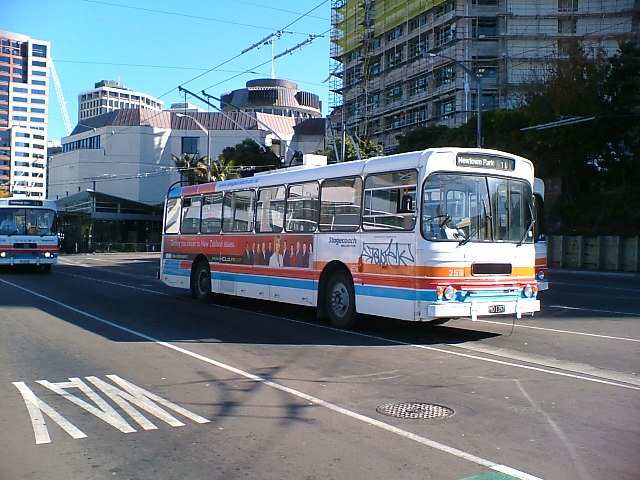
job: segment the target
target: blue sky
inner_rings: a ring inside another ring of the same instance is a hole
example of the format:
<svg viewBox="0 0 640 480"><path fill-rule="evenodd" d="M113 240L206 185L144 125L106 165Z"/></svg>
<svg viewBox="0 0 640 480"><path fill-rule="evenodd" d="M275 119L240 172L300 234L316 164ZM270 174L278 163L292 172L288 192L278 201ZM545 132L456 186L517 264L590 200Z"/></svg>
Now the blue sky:
<svg viewBox="0 0 640 480"><path fill-rule="evenodd" d="M119 80L129 87L157 96L239 53L245 48L292 21L321 2L321 0L206 0L173 0L4 0L0 29L24 34L52 42L51 52L59 74L72 123L77 122L77 94L103 79ZM276 60L276 77L297 81L300 88L319 94L323 103L323 113L327 113L328 83L323 83L329 72L329 33L297 52ZM228 80L239 72L270 60L271 46L263 46L184 86L196 92L211 86L209 93L218 97L223 92L242 87L249 78L270 77L270 63L256 69L257 74L247 74ZM304 40L309 33L318 34L330 28L330 1L290 27L290 32L277 41L275 51L280 52ZM52 83L50 91L49 136L52 140L65 135L57 99ZM161 98L168 105L185 99L175 91ZM115 4L182 14L178 15L119 7ZM157 68L114 64L156 65L164 68ZM221 19L235 24L218 22L213 19Z"/></svg>

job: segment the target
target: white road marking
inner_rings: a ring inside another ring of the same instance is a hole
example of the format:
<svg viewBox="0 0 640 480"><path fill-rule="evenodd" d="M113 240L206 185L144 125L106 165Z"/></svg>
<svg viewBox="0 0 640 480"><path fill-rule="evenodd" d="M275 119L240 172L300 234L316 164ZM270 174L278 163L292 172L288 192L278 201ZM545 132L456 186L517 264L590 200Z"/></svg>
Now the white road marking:
<svg viewBox="0 0 640 480"><path fill-rule="evenodd" d="M578 335L609 339L636 342L640 342L640 339L636 339L627 337L622 337L599 334L596 334L585 332L557 329L545 327L541 327L528 325L524 325L520 323L515 323L515 328L524 328L560 333ZM478 319L474 322L503 325L511 327L513 323Z"/></svg>
<svg viewBox="0 0 640 480"><path fill-rule="evenodd" d="M547 308L554 308L570 310L583 311L587 311L601 313L623 315L633 316L640 317L640 313L636 313L619 311L606 310L598 309L583 307L577 307L558 305L548 305Z"/></svg>
<svg viewBox="0 0 640 480"><path fill-rule="evenodd" d="M86 438L87 436L64 417L43 401L38 398L26 385L24 382L12 382L22 396L30 417L35 436L35 444L42 444L51 443L51 439L43 416L45 414L55 422L74 439Z"/></svg>
<svg viewBox="0 0 640 480"><path fill-rule="evenodd" d="M548 374L560 376L634 390L640 390L640 386L628 385L614 381L609 381L608 377L601 378L597 378L538 367L530 365L526 365L474 355L447 349L412 343L360 332L339 329L334 327L297 320L282 316L277 316L266 313L256 312L260 315L280 320L284 320L289 322L338 332L342 334L347 334L416 348L439 352L461 357L535 371ZM153 291L115 282L108 282L112 284L127 288L155 293L165 296L170 296L163 292ZM468 346L463 346L451 344L443 344L451 348L473 350ZM1 281L30 292L39 296L39 294L2 279ZM220 305L219 307L243 312L247 311L236 307ZM100 282L101 281L90 277L82 277ZM563 367L553 367L565 370L570 370Z"/></svg>
<svg viewBox="0 0 640 480"><path fill-rule="evenodd" d="M173 427L184 426L182 422L177 419L154 403L157 402L165 407L174 411L199 424L209 423L210 420L193 413L174 403L167 400L129 382L115 375L107 375L108 378L125 390L122 390L92 376L86 379L92 383L101 390L119 406L125 411L145 430L156 429L156 427L129 404L133 404L167 423Z"/></svg>
<svg viewBox="0 0 640 480"><path fill-rule="evenodd" d="M620 382L637 386L640 391L640 378L631 374L598 368L587 364L556 359L556 358L533 354L485 344L466 345L465 349L490 355L507 358L533 364L541 365L561 370L570 371L593 377L604 378L616 382Z"/></svg>
<svg viewBox="0 0 640 480"><path fill-rule="evenodd" d="M117 282L110 281L99 279L92 277L74 274L63 272L59 272L56 274L78 278L87 279L95 281L101 283L113 285L118 286L125 286L131 289L160 295L165 296L172 296L167 293L156 290L128 285Z"/></svg>
<svg viewBox="0 0 640 480"><path fill-rule="evenodd" d="M496 471L508 474L523 480L540 480L540 478L518 470L508 466L497 463L413 433L373 418L360 414L314 396L302 392L240 369L186 349L123 326L26 288L0 278L0 282L4 283L91 319L167 348L199 360L203 362L255 381L275 389L292 395L346 416L405 438L426 446ZM124 387L125 384L118 382L115 376L109 375L110 379ZM91 377L86 378L93 383Z"/></svg>
<svg viewBox="0 0 640 480"><path fill-rule="evenodd" d="M64 382L54 383L43 380L35 382L63 397L109 424L124 433L132 433L136 431L119 413L80 379L75 377L69 378L69 382ZM77 388L94 402L98 407L92 405L78 397L66 391L66 389Z"/></svg>

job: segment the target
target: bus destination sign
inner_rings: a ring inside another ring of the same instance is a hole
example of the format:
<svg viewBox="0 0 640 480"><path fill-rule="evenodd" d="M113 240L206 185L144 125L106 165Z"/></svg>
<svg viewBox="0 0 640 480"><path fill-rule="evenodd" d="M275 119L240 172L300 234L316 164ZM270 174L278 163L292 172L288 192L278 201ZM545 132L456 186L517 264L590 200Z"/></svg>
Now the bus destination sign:
<svg viewBox="0 0 640 480"><path fill-rule="evenodd" d="M477 155L457 155L456 166L463 167L483 168L506 171L511 171L515 170L515 160L507 158L495 156Z"/></svg>
<svg viewBox="0 0 640 480"><path fill-rule="evenodd" d="M8 201L8 205L13 206L43 206L43 202L40 200L28 200L16 199L14 200L10 200Z"/></svg>

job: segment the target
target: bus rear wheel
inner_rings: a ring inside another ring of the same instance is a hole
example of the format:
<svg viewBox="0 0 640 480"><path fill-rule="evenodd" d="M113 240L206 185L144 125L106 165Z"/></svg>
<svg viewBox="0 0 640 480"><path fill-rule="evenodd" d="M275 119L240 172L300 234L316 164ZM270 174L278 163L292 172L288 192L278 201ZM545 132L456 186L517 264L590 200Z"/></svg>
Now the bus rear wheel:
<svg viewBox="0 0 640 480"><path fill-rule="evenodd" d="M208 262L201 260L192 271L191 278L191 291L192 297L200 301L207 301L211 296L211 276Z"/></svg>
<svg viewBox="0 0 640 480"><path fill-rule="evenodd" d="M355 297L353 283L345 272L337 271L329 278L325 292L324 306L324 310L332 325L339 328L349 328L355 325L357 319L355 309Z"/></svg>

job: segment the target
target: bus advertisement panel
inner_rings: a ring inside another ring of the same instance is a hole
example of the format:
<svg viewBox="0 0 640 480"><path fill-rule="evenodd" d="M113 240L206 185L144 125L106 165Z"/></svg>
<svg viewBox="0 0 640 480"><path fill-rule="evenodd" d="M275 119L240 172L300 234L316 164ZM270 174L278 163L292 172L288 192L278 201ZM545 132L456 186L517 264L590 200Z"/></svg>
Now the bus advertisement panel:
<svg viewBox="0 0 640 480"><path fill-rule="evenodd" d="M195 298L205 298L213 292L313 306L336 326L352 326L358 312L406 320L445 321L450 318L507 315L519 317L539 311L533 237L533 165L526 159L494 150L442 148L314 168L295 167L241 179L170 189L166 202L160 279L168 285L190 289Z"/></svg>
<svg viewBox="0 0 640 480"><path fill-rule="evenodd" d="M55 202L46 200L17 199L0 199L0 265L36 265L48 272L57 261L59 250L59 245L57 233L57 219Z"/></svg>

